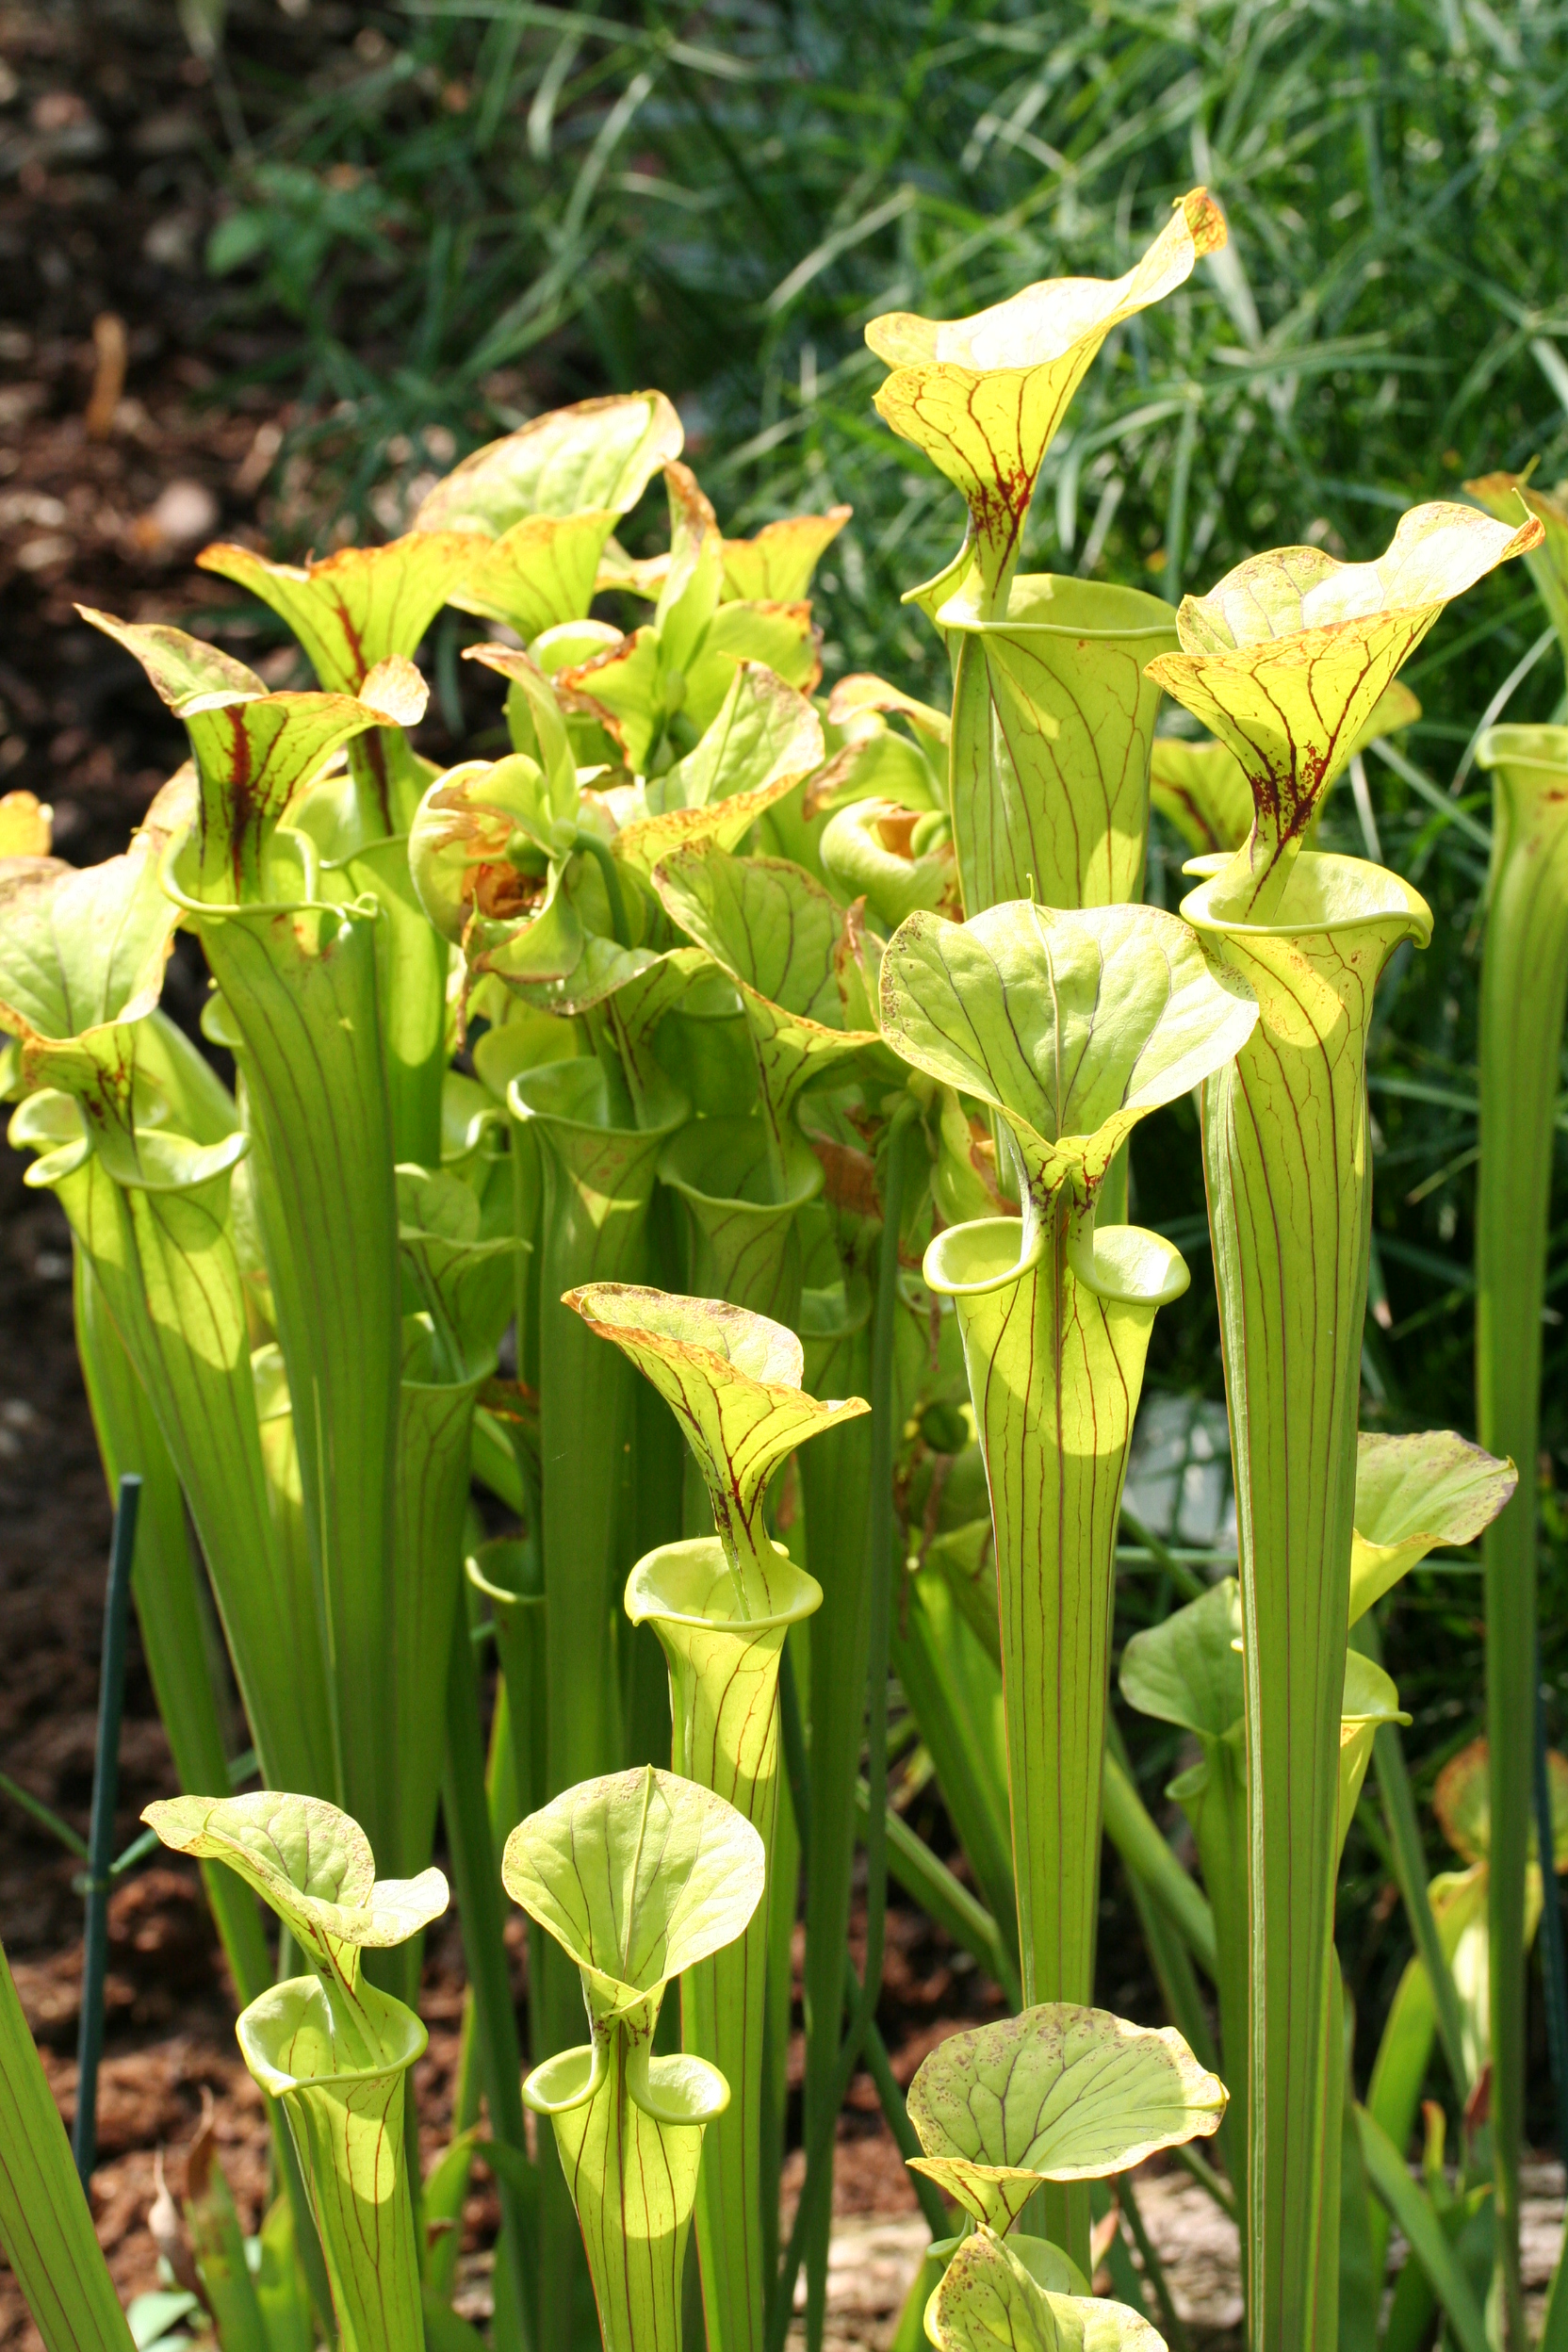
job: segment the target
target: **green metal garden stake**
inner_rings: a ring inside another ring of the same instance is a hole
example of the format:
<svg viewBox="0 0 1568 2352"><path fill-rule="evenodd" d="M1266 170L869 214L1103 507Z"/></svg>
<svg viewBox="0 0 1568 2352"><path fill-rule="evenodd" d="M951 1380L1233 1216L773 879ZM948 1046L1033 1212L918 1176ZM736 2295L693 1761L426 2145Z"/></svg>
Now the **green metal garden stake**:
<svg viewBox="0 0 1568 2352"><path fill-rule="evenodd" d="M96 2155L96 2092L104 2033L104 1986L106 1966L107 1913L119 1776L119 1755L131 1582L141 1487L140 1475L127 1472L121 1477L112 1535L106 1601L93 1791L90 1835L78 2057L77 2100L73 2132L73 2155L85 2190L89 2187Z"/></svg>

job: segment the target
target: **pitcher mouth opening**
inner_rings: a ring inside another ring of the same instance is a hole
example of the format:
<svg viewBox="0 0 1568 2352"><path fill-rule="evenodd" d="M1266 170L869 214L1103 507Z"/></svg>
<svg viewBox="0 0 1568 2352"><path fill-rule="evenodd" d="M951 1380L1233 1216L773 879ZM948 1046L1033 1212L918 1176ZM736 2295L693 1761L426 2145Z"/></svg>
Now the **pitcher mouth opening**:
<svg viewBox="0 0 1568 2352"><path fill-rule="evenodd" d="M1113 1225L1096 1232L1089 1220L1068 1226L1068 1262L1079 1284L1105 1301L1157 1309L1182 1296L1191 1279L1180 1252L1161 1236L1135 1225ZM1026 1240L1023 1220L1004 1217L979 1220L948 1229L929 1244L922 1270L928 1287L941 1295L958 1298L985 1297L1024 1278L1046 1258L1055 1228L1050 1219L1040 1219L1032 1242Z"/></svg>
<svg viewBox="0 0 1568 2352"><path fill-rule="evenodd" d="M286 2047L293 2048L302 2021L301 2009L323 2034L332 2033L332 2000L318 1977L308 1976L286 1980L270 1987L242 2012L236 2028L242 2054L253 2076L259 2070L271 2096L316 2087L336 2087L380 2081L394 2073L403 2073L422 2056L428 2045L428 2031L416 2014L368 1984L362 1984L357 2000L387 2044L368 2062L302 2074L280 2063L279 2028Z"/></svg>
<svg viewBox="0 0 1568 2352"><path fill-rule="evenodd" d="M772 1594L756 1594L760 1607L748 1616L738 1607L733 1572L717 1534L679 1540L658 1547L644 1556L631 1570L625 1588L624 1607L633 1625L659 1619L694 1627L727 1627L752 1635L788 1627L814 1614L823 1600L821 1585L791 1559L786 1547L775 1539L776 1568L767 1573Z"/></svg>
<svg viewBox="0 0 1568 2352"><path fill-rule="evenodd" d="M788 1135L785 1140L785 1181L781 1185L773 1172L766 1130L760 1119L708 1119L675 1135L665 1147L660 1162L660 1181L690 1198L719 1208L750 1210L761 1217L804 1207L821 1192L825 1178L823 1164L801 1138Z"/></svg>
<svg viewBox="0 0 1568 2352"><path fill-rule="evenodd" d="M1560 725L1515 723L1495 724L1482 735L1477 748L1476 763L1486 771L1500 767L1527 767L1560 774L1568 769L1568 727Z"/></svg>
<svg viewBox="0 0 1568 2352"><path fill-rule="evenodd" d="M1004 1217L974 1220L946 1229L929 1243L923 1263L923 1278L929 1288L941 1296L958 1298L986 1296L1024 1278L1044 1261L1054 1229L1051 1218L1040 1219L1031 1238L1022 1218Z"/></svg>
<svg viewBox="0 0 1568 2352"><path fill-rule="evenodd" d="M1010 634L1021 631L1091 643L1143 642L1174 649L1178 643L1174 609L1145 591L1114 583L1080 580L1072 577L1043 573L1016 575L1010 584L1006 614L988 619L978 618L969 604L965 588L946 600L936 613L936 625L966 635Z"/></svg>
<svg viewBox="0 0 1568 2352"><path fill-rule="evenodd" d="M649 1123L639 1128L629 1091L621 1101L612 1089L610 1075L598 1060L577 1056L535 1065L512 1079L507 1089L508 1106L520 1120L538 1116L560 1125L596 1135L621 1134L652 1141L672 1136L690 1116L686 1098L672 1087L659 1086L649 1091Z"/></svg>
<svg viewBox="0 0 1568 2352"><path fill-rule="evenodd" d="M1337 853L1301 851L1294 860L1277 919L1263 924L1226 918L1211 910L1210 897L1215 884L1237 853L1221 851L1188 859L1181 870L1200 883L1180 904L1180 916L1200 932L1241 938L1278 939L1340 932L1404 920L1417 938L1429 937L1432 919L1428 904L1413 887L1383 867Z"/></svg>

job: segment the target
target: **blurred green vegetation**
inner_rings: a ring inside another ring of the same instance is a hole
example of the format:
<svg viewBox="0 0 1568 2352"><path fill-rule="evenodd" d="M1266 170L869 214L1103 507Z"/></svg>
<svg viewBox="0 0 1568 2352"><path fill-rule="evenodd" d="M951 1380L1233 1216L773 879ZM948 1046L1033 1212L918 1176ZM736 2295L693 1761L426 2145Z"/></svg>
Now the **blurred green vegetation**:
<svg viewBox="0 0 1568 2352"><path fill-rule="evenodd" d="M1306 539L1357 558L1382 547L1400 510L1496 466L1568 473L1567 8L1538 0L717 0L708 7L514 5L514 0L416 0L361 10L304 89L234 52L235 89L252 133L208 255L237 310L285 308L300 327L288 364L318 533L334 504L377 536L393 489L547 404L658 383L680 403L692 460L730 531L845 498L857 513L818 583L827 675L871 667L941 700L946 662L933 633L899 596L946 561L963 524L957 497L875 417L864 321L887 308L964 315L1043 276L1122 271L1185 187L1206 182L1226 205L1233 241L1174 298L1114 334L1047 461L1025 562L1131 581L1175 598L1261 547ZM1560 716L1563 675L1522 566L1510 566L1446 616L1407 672L1426 715L1370 777L1382 858L1428 893L1437 920L1430 952L1402 951L1382 989L1373 1057L1378 1239L1365 1360L1368 1419L1387 1428L1471 1427L1475 986L1488 843L1488 793L1469 760L1482 716ZM1413 1712L1418 1791L1475 1727L1480 1694L1479 1576L1441 1567L1411 1578L1386 1630L1389 1662ZM1158 1329L1152 1382L1221 1391L1195 1120L1184 1103L1141 1130L1134 1162L1138 1213L1189 1250L1194 1292ZM1365 1901L1382 1869L1365 1844L1351 1848L1346 1884L1349 1956L1372 2014L1404 1941ZM1560 1740L1568 1722L1568 1527L1551 1493L1543 1623ZM1545 1370L1544 1476L1568 1480L1568 1339L1554 1303ZM1364 833L1342 786L1323 842L1364 855ZM1151 893L1176 902L1181 848L1157 833ZM1568 1312L1568 1216L1555 1230L1550 1297ZM1127 1627L1172 1598L1144 1578L1127 1595ZM1169 1759L1145 1744L1152 1796Z"/></svg>

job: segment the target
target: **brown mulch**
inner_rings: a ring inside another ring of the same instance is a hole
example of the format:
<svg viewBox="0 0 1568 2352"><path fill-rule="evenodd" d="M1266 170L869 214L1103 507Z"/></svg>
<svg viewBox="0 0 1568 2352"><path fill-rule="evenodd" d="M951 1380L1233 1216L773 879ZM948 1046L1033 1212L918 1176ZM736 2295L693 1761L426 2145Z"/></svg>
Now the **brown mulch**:
<svg viewBox="0 0 1568 2352"><path fill-rule="evenodd" d="M180 41L174 11L146 0L0 2L0 790L25 787L54 804L59 854L81 863L115 851L180 752L180 730L140 692L125 660L74 619L77 599L138 619L210 606L216 585L190 572L189 557L205 538L253 520L278 400L265 389L244 390L219 409L204 398L220 369L260 357L255 338L212 337L214 291L198 274L201 245L214 212L210 158L219 131L207 76Z"/></svg>

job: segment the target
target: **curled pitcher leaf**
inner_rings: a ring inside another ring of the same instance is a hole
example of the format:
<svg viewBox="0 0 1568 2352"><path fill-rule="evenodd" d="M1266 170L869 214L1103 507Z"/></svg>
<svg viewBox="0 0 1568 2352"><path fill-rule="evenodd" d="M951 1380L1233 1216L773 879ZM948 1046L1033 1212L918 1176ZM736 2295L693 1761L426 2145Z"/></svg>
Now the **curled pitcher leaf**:
<svg viewBox="0 0 1568 2352"><path fill-rule="evenodd" d="M501 1876L512 1898L552 1936L580 1970L594 2011L609 2017L652 2017L669 1980L736 1938L745 1927L764 1889L762 1840L724 1798L651 1766L571 1788L514 1829L507 1840Z"/></svg>
<svg viewBox="0 0 1568 2352"><path fill-rule="evenodd" d="M924 2153L908 2163L934 2180L979 2222L999 2232L1009 2230L1042 2180L1091 2180L1130 2168L1156 2149L1213 2134L1223 2116L1228 2094L1217 2077L1200 2067L1175 2029L1144 2029L1102 2010L1056 2001L1025 2010L1021 2016L949 2037L922 2063L909 2088L908 2112Z"/></svg>
<svg viewBox="0 0 1568 2352"><path fill-rule="evenodd" d="M782 1170L785 1130L793 1102L809 1079L877 1044L844 912L823 888L787 859L760 857L742 858L706 844L671 853L655 870L653 883L669 916L733 978L743 1000L759 1070L763 1111Z"/></svg>
<svg viewBox="0 0 1568 2352"><path fill-rule="evenodd" d="M664 1397L678 1420L707 1484L717 1531L734 1574L753 1565L767 1574L772 1549L762 1520L762 1499L776 1472L794 1447L811 1436L871 1410L862 1397L819 1401L803 1391L804 1348L794 1333L768 1318L719 1300L674 1296L649 1287L596 1283L567 1294L564 1301L599 1335L617 1344Z"/></svg>
<svg viewBox="0 0 1568 2352"><path fill-rule="evenodd" d="M678 456L684 437L678 413L662 392L651 391L583 400L532 418L513 433L470 453L430 492L414 516L414 532L477 531L497 539L525 517L566 518L593 509L618 515L634 506L657 470Z"/></svg>
<svg viewBox="0 0 1568 2352"><path fill-rule="evenodd" d="M82 606L81 616L117 641L141 663L155 692L186 725L195 764L196 786L189 856L181 859L181 886L198 902L255 901L265 897L267 850L289 803L342 745L369 729L412 724L422 714L427 694L421 678L406 659L394 654L366 674L356 694L270 693L262 679L243 664L177 629L161 625L132 625Z"/></svg>
<svg viewBox="0 0 1568 2352"><path fill-rule="evenodd" d="M482 937L490 926L513 924L534 912L545 897L550 859L571 856L576 844L580 799L574 777L567 791L554 788L534 758L516 751L496 761L466 761L438 776L424 792L409 829L409 867L416 891L429 920L452 945L463 942L477 916Z"/></svg>
<svg viewBox="0 0 1568 2352"><path fill-rule="evenodd" d="M137 836L127 853L80 872L62 866L30 876L0 901L0 1026L21 1041L22 1077L27 1086L62 1086L74 1092L106 1083L127 1097L136 1051L124 1030L150 1016L158 1002L177 914L159 886L155 848L147 836Z"/></svg>
<svg viewBox="0 0 1568 2352"><path fill-rule="evenodd" d="M916 810L886 799L867 798L837 809L824 830L819 852L825 875L848 898L864 897L875 916L890 929L917 910L939 911L955 918L960 913L960 895L951 824L944 812Z"/></svg>
<svg viewBox="0 0 1568 2352"><path fill-rule="evenodd" d="M1199 855L1238 850L1246 840L1254 817L1252 791L1241 762L1224 743L1164 735L1153 740L1151 769L1151 800ZM1384 689L1350 747L1350 757L1366 749L1372 743L1413 725L1421 715L1421 706L1415 694L1396 678Z"/></svg>
<svg viewBox="0 0 1568 2352"><path fill-rule="evenodd" d="M652 2057L651 2043L665 1985L671 1978L717 1953L743 1932L764 1892L763 1844L756 1829L719 1795L651 1767L578 1785L520 1824L508 1840L501 1875L511 1895L554 1937L580 1970L593 2034L588 2047L560 2050L531 2073L522 2091L529 2107L553 2120L557 2149L581 2230L606 2352L680 2352L683 2265L705 2131L729 2105L729 2084L716 2066L694 2055Z"/></svg>
<svg viewBox="0 0 1568 2352"><path fill-rule="evenodd" d="M1021 1159L1027 1229L1063 1191L1077 1207L1090 1203L1122 1141L1143 1116L1185 1092L1233 1056L1253 1029L1258 1008L1246 986L1210 969L1187 926L1158 910L1138 906L1062 912L1017 901L997 906L961 925L929 914L914 914L890 939L881 969L882 1034L907 1062L1000 1112Z"/></svg>
<svg viewBox="0 0 1568 2352"><path fill-rule="evenodd" d="M1532 518L1511 530L1463 506L1436 502L1408 511L1382 556L1368 564L1343 564L1315 547L1279 549L1246 560L1204 596L1184 597L1176 616L1181 651L1157 657L1147 673L1235 754L1254 799L1252 829L1215 885L1212 906L1225 920L1268 923L1277 913L1293 863L1326 792L1348 761L1380 696L1448 603L1502 563L1541 544L1544 527Z"/></svg>
<svg viewBox="0 0 1568 2352"><path fill-rule="evenodd" d="M1056 2293L1040 2284L1023 2257L1029 2242L1005 2241L984 2228L962 2242L925 2307L924 2331L939 2352L1165 2352L1163 2340L1142 2315L1115 2301Z"/></svg>
<svg viewBox="0 0 1568 2352"><path fill-rule="evenodd" d="M964 494L972 514L965 552L978 570L979 602L992 610L1017 561L1022 528L1042 461L1078 384L1114 325L1173 291L1188 277L1198 257L1226 242L1224 218L1203 189L1195 189L1177 203L1174 216L1132 270L1119 280L1064 279L1041 282L977 315L945 323L896 312L874 319L865 331L869 347L894 370L875 396L876 408L894 431L922 449Z"/></svg>
<svg viewBox="0 0 1568 2352"><path fill-rule="evenodd" d="M429 2039L416 2013L361 1976L362 1952L400 1945L447 1909L447 1881L433 1868L412 1882L377 1880L371 1848L356 1821L320 1800L267 1790L235 1799L189 1797L150 1805L141 1817L172 1850L225 1863L270 1903L316 1971L274 1984L242 2013L236 2032L253 2079L282 2104L307 2186L321 2243L341 2352L423 2352L418 2256L407 2175L406 2078Z"/></svg>
<svg viewBox="0 0 1568 2352"><path fill-rule="evenodd" d="M821 723L809 701L760 662L740 661L718 710L691 752L645 786L645 816L631 815L615 837L616 856L649 873L662 857L685 844L711 838L725 850L735 850L757 819L821 763L825 748Z"/></svg>
<svg viewBox="0 0 1568 2352"><path fill-rule="evenodd" d="M1518 522L1522 509L1541 524L1544 535L1537 545L1527 551L1527 564L1568 661L1568 483L1559 482L1550 492L1533 487L1527 471L1520 476L1500 471L1464 482L1464 490L1496 520L1511 527Z"/></svg>
<svg viewBox="0 0 1568 2352"><path fill-rule="evenodd" d="M1405 1437L1361 1433L1358 1443L1349 1622L1353 1624L1433 1547L1473 1543L1505 1507L1516 1490L1518 1475L1512 1462L1502 1462L1451 1431L1431 1431Z"/></svg>
<svg viewBox="0 0 1568 2352"><path fill-rule="evenodd" d="M411 1881L377 1879L371 1847L356 1821L321 1799L265 1790L225 1800L192 1796L156 1802L144 1809L142 1818L172 1850L229 1864L274 1910L316 1966L351 1989L358 1986L362 1951L400 1945L447 1909L448 1886L441 1870L431 1867Z"/></svg>
<svg viewBox="0 0 1568 2352"><path fill-rule="evenodd" d="M425 2337L404 2120L410 2071L427 2049L427 2032L414 2012L368 1985L361 1988L357 2034L318 1981L287 1979L243 2012L236 2033L248 2068L262 2089L280 2103L310 2197L340 2352L422 2352Z"/></svg>
<svg viewBox="0 0 1568 2352"><path fill-rule="evenodd" d="M416 531L379 547L344 547L328 557L297 565L274 563L247 547L215 542L199 553L197 564L247 589L286 621L307 655L321 688L329 693L357 697L375 667L391 657L412 660L439 610L485 548L469 534Z"/></svg>

